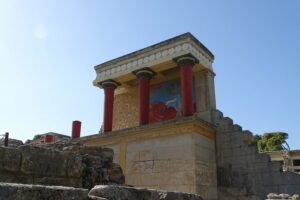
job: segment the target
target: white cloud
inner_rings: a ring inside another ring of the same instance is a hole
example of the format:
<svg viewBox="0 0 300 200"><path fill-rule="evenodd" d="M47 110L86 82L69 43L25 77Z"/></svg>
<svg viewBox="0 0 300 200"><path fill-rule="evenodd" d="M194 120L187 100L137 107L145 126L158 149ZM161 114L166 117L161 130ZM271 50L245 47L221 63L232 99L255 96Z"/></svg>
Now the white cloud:
<svg viewBox="0 0 300 200"><path fill-rule="evenodd" d="M34 29L34 36L38 39L43 39L47 38L48 34L48 30L46 26L43 24L37 24Z"/></svg>

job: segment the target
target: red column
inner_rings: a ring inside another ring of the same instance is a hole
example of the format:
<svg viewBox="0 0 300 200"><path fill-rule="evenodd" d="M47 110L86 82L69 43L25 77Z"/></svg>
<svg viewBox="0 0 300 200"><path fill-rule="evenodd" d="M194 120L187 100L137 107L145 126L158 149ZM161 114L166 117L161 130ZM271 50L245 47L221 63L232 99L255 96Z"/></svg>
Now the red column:
<svg viewBox="0 0 300 200"><path fill-rule="evenodd" d="M190 116L194 114L193 95L193 74L192 70L193 66L195 63L196 59L190 56L186 56L177 59L178 66L180 67L181 90L181 92L182 110L183 116Z"/></svg>
<svg viewBox="0 0 300 200"><path fill-rule="evenodd" d="M103 124L103 128L104 132L108 132L112 131L113 117L113 112L114 96L114 92L115 88L119 85L118 83L112 80L108 80L101 83L99 84L103 87L104 91L104 111Z"/></svg>
<svg viewBox="0 0 300 200"><path fill-rule="evenodd" d="M54 136L52 135L48 135L48 134L44 136L44 141L45 143L49 143L54 141Z"/></svg>
<svg viewBox="0 0 300 200"><path fill-rule="evenodd" d="M81 122L76 120L77 121L73 121L72 126L72 138L76 138L80 137L81 127Z"/></svg>
<svg viewBox="0 0 300 200"><path fill-rule="evenodd" d="M140 125L144 125L149 124L149 108L150 88L150 81L151 79L155 74L156 73L148 68L144 68L140 70L138 70L133 72L137 77L139 81L139 121Z"/></svg>

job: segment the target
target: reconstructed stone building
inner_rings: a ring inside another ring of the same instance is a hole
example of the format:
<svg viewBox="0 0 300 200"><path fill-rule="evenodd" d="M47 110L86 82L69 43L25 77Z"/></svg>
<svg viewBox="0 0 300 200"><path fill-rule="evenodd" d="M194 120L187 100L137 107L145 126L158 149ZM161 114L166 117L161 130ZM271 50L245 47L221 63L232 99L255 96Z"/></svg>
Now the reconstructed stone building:
<svg viewBox="0 0 300 200"><path fill-rule="evenodd" d="M296 193L300 191L300 175L288 172L282 173L280 163L272 162L267 154L259 154L256 146L251 145L252 133L244 130L216 109L214 82L215 75L212 65L215 56L189 32L101 64L94 67L98 75L92 84L104 90L104 114L103 131L98 134L80 138L76 140L87 145L111 147L115 152L114 161L120 164L124 172L127 184L136 186L194 193L200 194L204 199L263 199L269 193Z"/></svg>

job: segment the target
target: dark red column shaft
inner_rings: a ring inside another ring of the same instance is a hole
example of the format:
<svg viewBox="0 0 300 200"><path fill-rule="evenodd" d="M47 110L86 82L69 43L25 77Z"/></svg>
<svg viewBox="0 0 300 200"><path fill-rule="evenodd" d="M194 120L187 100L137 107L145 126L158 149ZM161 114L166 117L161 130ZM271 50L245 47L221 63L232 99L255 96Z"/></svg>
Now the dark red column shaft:
<svg viewBox="0 0 300 200"><path fill-rule="evenodd" d="M189 116L193 115L194 111L193 102L193 74L192 72L193 64L191 63L180 64L180 69L181 87L181 92L182 108L183 116Z"/></svg>
<svg viewBox="0 0 300 200"><path fill-rule="evenodd" d="M146 76L140 76L139 79L139 117L140 125L144 125L149 123L149 106L150 88L150 77Z"/></svg>
<svg viewBox="0 0 300 200"><path fill-rule="evenodd" d="M113 87L104 87L104 111L103 128L104 132L108 132L112 131L113 112L114 96L114 92L115 88Z"/></svg>
<svg viewBox="0 0 300 200"><path fill-rule="evenodd" d="M72 126L72 138L76 138L80 137L81 129L81 122L76 120L77 121L73 121Z"/></svg>
<svg viewBox="0 0 300 200"><path fill-rule="evenodd" d="M45 143L49 143L54 141L54 136L52 135L45 135L44 137L44 141Z"/></svg>

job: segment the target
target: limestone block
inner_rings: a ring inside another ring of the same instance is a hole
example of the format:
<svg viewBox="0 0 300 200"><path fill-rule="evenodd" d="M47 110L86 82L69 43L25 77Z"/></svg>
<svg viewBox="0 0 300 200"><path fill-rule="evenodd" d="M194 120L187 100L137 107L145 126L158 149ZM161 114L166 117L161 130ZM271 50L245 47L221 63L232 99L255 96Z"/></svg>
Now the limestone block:
<svg viewBox="0 0 300 200"><path fill-rule="evenodd" d="M134 186L141 186L141 179L140 181L141 177L140 174L126 174L126 184Z"/></svg>
<svg viewBox="0 0 300 200"><path fill-rule="evenodd" d="M203 197L203 199L211 200L215 200L219 199L217 197L217 187L215 186L209 186L197 185L196 188L197 194L201 194L201 197Z"/></svg>
<svg viewBox="0 0 300 200"><path fill-rule="evenodd" d="M197 168L196 173L196 184L199 185L216 186L217 184L217 177L215 169L205 168Z"/></svg>
<svg viewBox="0 0 300 200"><path fill-rule="evenodd" d="M172 169L174 165L173 164L173 160L154 160L154 164L153 171L154 173L163 172L169 172L170 170L171 167Z"/></svg>
<svg viewBox="0 0 300 200"><path fill-rule="evenodd" d="M50 177L46 177L40 176L42 177L34 177L34 184L47 185L54 185L65 186L82 187L82 179L80 178L66 178Z"/></svg>
<svg viewBox="0 0 300 200"><path fill-rule="evenodd" d="M115 183L120 184L124 184L125 182L125 178L123 174L123 172L120 166L120 165L113 163L112 163L107 166L108 167L109 181Z"/></svg>
<svg viewBox="0 0 300 200"><path fill-rule="evenodd" d="M3 155L1 160L0 163L1 164L0 167L1 168L4 170L15 172L19 171L20 164L21 158L21 154L19 150L14 148L2 148L1 146L1 149L3 149Z"/></svg>
<svg viewBox="0 0 300 200"><path fill-rule="evenodd" d="M204 162L210 163L214 163L216 162L215 151L214 151L210 149L204 148L200 146L197 145L196 148L196 153L195 151L196 155L195 156L197 160Z"/></svg>
<svg viewBox="0 0 300 200"><path fill-rule="evenodd" d="M71 153L68 157L67 162L67 176L70 177L75 177L80 178L83 174L82 175L84 167L82 161L82 157L77 155L72 155Z"/></svg>
<svg viewBox="0 0 300 200"><path fill-rule="evenodd" d="M215 144L214 140L212 140L204 136L194 133L193 136L196 142L196 146L197 144L198 146L213 150L215 150Z"/></svg>
<svg viewBox="0 0 300 200"><path fill-rule="evenodd" d="M200 196L193 194L174 192L169 192L150 189L140 188L136 188L124 186L109 185L105 186L103 185L100 185L96 186L90 191L88 195L91 199L98 200L102 199L105 200L117 200L115 199L122 200L167 200L203 200Z"/></svg>
<svg viewBox="0 0 300 200"><path fill-rule="evenodd" d="M139 161L140 160L140 156L139 152L127 152L126 155L126 161Z"/></svg>
<svg viewBox="0 0 300 200"><path fill-rule="evenodd" d="M185 146L169 147L164 147L156 148L155 151L156 151L156 155L155 160L176 159L181 158L187 159L185 160L190 160L194 159L194 154L193 149L191 146L187 146L183 145Z"/></svg>
<svg viewBox="0 0 300 200"><path fill-rule="evenodd" d="M169 177L166 181L165 179L166 184L171 185L191 185L195 183L195 172L193 171L180 171L176 173L171 174L173 175Z"/></svg>
<svg viewBox="0 0 300 200"><path fill-rule="evenodd" d="M105 163L109 163L113 161L114 151L110 148L105 148L98 146L94 146L76 145L72 145L74 146L69 146L64 148L63 151L65 152L69 152L76 153L82 155L86 155L88 154L90 156L100 157L104 164Z"/></svg>
<svg viewBox="0 0 300 200"><path fill-rule="evenodd" d="M73 199L80 200L87 200L88 198L88 190L84 189L77 189L69 187L55 186L50 186L30 185L20 184L4 183L0 183L0 200L29 200L54 199L75 200Z"/></svg>
<svg viewBox="0 0 300 200"><path fill-rule="evenodd" d="M144 141L132 142L128 143L127 146L126 151L127 149L127 153L133 153L142 151L149 150L153 149L153 140L146 140L148 141Z"/></svg>
<svg viewBox="0 0 300 200"><path fill-rule="evenodd" d="M196 166L195 165L195 160L186 160L183 158L181 159L172 159L168 160L168 169L167 167L168 172L172 172L185 171L190 171L195 170ZM162 167L164 167L163 165Z"/></svg>
<svg viewBox="0 0 300 200"><path fill-rule="evenodd" d="M173 147L188 146L193 145L192 135L191 134L187 134L185 135L179 135L166 137L162 137L157 139L154 139L152 143L153 144L153 148L168 147Z"/></svg>
<svg viewBox="0 0 300 200"><path fill-rule="evenodd" d="M144 161L135 162L140 164L138 166L139 168L139 173L151 173L153 172L154 164L154 160L148 160Z"/></svg>
<svg viewBox="0 0 300 200"><path fill-rule="evenodd" d="M127 160L126 163L126 175L129 174L131 174L140 173L141 163L140 161L131 161Z"/></svg>
<svg viewBox="0 0 300 200"><path fill-rule="evenodd" d="M142 161L152 160L156 157L157 151L156 153L153 149L149 149L147 150L143 150L139 152L139 160Z"/></svg>
<svg viewBox="0 0 300 200"><path fill-rule="evenodd" d="M21 183L32 184L34 183L33 179L33 175L26 175L14 172L12 172L4 171L0 170L0 182L17 183Z"/></svg>
<svg viewBox="0 0 300 200"><path fill-rule="evenodd" d="M21 146L18 148L22 153L22 155L21 172L25 174L38 174L46 176L66 176L66 169L68 157L68 154L66 153L54 150L28 146Z"/></svg>
<svg viewBox="0 0 300 200"><path fill-rule="evenodd" d="M138 186L144 187L148 187L152 185L153 186L165 185L167 184L166 180L170 178L165 178L167 177L166 175L168 174L164 173L149 173L147 174L140 174L140 182Z"/></svg>

